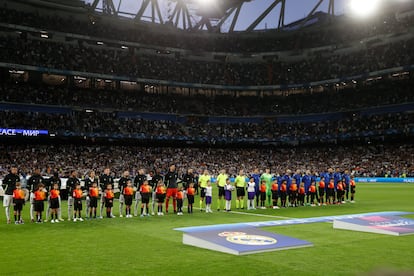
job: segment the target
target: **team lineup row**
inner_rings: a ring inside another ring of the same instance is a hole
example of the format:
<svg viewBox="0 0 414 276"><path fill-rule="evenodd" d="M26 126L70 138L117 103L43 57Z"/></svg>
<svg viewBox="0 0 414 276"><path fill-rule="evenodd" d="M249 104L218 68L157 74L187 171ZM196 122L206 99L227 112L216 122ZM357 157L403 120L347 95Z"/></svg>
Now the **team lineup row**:
<svg viewBox="0 0 414 276"><path fill-rule="evenodd" d="M346 170L344 174L334 173L332 169L320 177L318 184L316 184L316 177L306 174L297 180L296 174L291 177L288 170L284 176L274 176L270 174L270 170L266 169L263 174L253 174L247 179L242 169L232 183L223 169L214 181L218 188L217 211L221 209L221 200L225 201L224 211L231 211L232 191L236 189L236 208L244 209L246 190L247 192L247 209L251 210L259 207L263 209L267 206L275 209L279 209L279 198L281 207L312 205L340 204L350 200L354 203L355 182ZM157 205L157 215L163 215L163 206L165 201L165 210L168 214L169 201L172 197L174 214L182 215L183 201L187 198L188 212L192 214L195 195L199 193L198 188L200 188L199 207L202 212L205 203L205 212L212 212L212 179L207 170L199 177L196 185L190 169L180 180L173 164L165 176L157 175L147 176L142 169L135 178L133 183L127 170L118 181L119 193L119 213L122 218L124 204L126 218L132 217L131 208L134 199L134 215L138 216L138 206L141 201L141 216L149 216L150 212L149 204L151 201L151 214L155 216L155 205ZM6 213L7 222L10 223L10 206L14 205L15 224L23 223L21 212L25 201L30 201L30 213L31 221L41 222L44 209L44 203L47 199L46 222L51 215L51 222L55 223L63 220L61 214L60 178L55 174L46 181L40 174L37 169L29 179L27 189L22 189L16 167L12 167L10 173L4 179L5 192L3 203ZM110 169L106 168L99 179L92 170L82 187L74 169L70 176L67 180L66 187L68 191L68 220L83 221L82 214L82 199L86 197L86 210L85 214L87 218L97 218L98 198L100 197L100 218L103 218L103 209L106 208L106 217L110 218L114 217L112 210L115 197L114 188L114 180L110 173ZM48 192L43 182L48 183L50 191Z"/></svg>

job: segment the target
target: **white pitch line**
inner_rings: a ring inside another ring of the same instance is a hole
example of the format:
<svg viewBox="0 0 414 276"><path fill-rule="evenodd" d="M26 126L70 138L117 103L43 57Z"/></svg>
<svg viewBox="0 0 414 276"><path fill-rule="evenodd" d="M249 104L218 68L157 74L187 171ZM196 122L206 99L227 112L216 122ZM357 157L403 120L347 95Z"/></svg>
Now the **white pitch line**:
<svg viewBox="0 0 414 276"><path fill-rule="evenodd" d="M248 213L244 212L232 211L230 213L240 214L245 215L256 216L263 217L267 217L283 219L296 219L296 218L281 216L268 215L262 214Z"/></svg>
<svg viewBox="0 0 414 276"><path fill-rule="evenodd" d="M244 212L235 211L231 211L228 213L232 213L246 215L254 216L265 217L277 218L282 219L297 219L297 218L281 216L277 216L261 214L248 213ZM193 207L193 209L201 209L198 207ZM226 211L222 211L219 213L227 213ZM184 209L186 206L183 206L183 210Z"/></svg>

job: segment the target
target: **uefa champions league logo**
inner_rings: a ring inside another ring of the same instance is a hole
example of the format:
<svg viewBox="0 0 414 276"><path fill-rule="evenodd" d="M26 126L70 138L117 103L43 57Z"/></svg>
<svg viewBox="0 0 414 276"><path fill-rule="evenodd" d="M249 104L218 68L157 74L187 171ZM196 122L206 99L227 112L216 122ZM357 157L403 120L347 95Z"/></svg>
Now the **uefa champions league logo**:
<svg viewBox="0 0 414 276"><path fill-rule="evenodd" d="M217 234L221 237L226 237L226 240L232 243L243 245L247 245L260 246L275 244L277 243L277 240L273 238L265 236L259 235L250 235L243 232L224 232Z"/></svg>
<svg viewBox="0 0 414 276"><path fill-rule="evenodd" d="M222 232L218 234L218 236L223 237L233 236L238 235L244 235L247 233L243 232Z"/></svg>
<svg viewBox="0 0 414 276"><path fill-rule="evenodd" d="M237 235L233 236L230 236L226 238L227 241L238 244L247 245L261 246L274 244L277 243L277 240L273 238L259 235Z"/></svg>

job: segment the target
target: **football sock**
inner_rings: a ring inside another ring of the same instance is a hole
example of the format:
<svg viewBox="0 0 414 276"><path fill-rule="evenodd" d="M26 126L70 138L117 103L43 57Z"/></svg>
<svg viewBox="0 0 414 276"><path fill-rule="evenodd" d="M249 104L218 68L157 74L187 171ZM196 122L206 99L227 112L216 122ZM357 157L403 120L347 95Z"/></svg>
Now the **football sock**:
<svg viewBox="0 0 414 276"><path fill-rule="evenodd" d="M166 208L166 212L168 212L169 198L167 198L166 201L166 206L165 204Z"/></svg>
<svg viewBox="0 0 414 276"><path fill-rule="evenodd" d="M239 208L240 200L236 200L236 209L238 209Z"/></svg>

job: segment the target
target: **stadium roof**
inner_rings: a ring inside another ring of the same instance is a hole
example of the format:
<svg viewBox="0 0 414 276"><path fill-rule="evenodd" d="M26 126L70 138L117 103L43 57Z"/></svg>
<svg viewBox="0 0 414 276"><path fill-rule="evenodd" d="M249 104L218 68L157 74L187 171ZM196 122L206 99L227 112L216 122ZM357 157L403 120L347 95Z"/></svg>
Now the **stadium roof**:
<svg viewBox="0 0 414 276"><path fill-rule="evenodd" d="M180 29L189 30L205 30L216 32L252 31L262 29L273 29L282 28L294 21L306 18L301 22L304 24L313 17L316 12L321 11L333 15L339 12L343 12L343 6L344 0L84 0L94 10L102 13L133 18L140 21L146 21L163 24L168 24ZM339 5L339 9L334 7Z"/></svg>
<svg viewBox="0 0 414 276"><path fill-rule="evenodd" d="M313 24L326 17L347 13L354 13L361 17L377 15L380 7L385 11L409 4L414 2L410 0L17 0L17 1L54 8L62 8L75 12L95 12L112 16L131 18L139 22L149 22L168 26L183 30L194 31L204 31L225 33L240 32L249 32L272 29L296 29Z"/></svg>

